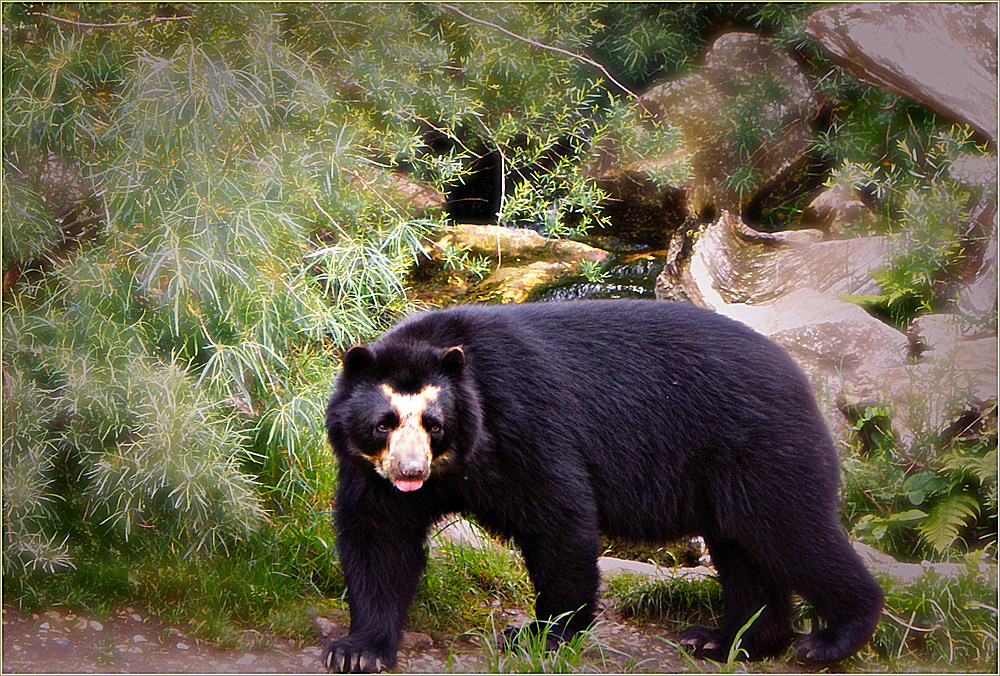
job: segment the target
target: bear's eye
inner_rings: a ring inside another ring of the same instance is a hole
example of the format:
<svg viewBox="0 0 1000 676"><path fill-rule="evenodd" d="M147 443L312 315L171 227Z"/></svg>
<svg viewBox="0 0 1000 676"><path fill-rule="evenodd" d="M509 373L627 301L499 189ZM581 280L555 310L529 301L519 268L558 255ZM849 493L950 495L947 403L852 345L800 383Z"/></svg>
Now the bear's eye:
<svg viewBox="0 0 1000 676"><path fill-rule="evenodd" d="M437 434L443 431L442 427L439 423L435 422L430 422L426 425L427 431L433 434Z"/></svg>
<svg viewBox="0 0 1000 676"><path fill-rule="evenodd" d="M375 427L376 433L381 434L387 434L391 429L388 423L384 422L379 422Z"/></svg>

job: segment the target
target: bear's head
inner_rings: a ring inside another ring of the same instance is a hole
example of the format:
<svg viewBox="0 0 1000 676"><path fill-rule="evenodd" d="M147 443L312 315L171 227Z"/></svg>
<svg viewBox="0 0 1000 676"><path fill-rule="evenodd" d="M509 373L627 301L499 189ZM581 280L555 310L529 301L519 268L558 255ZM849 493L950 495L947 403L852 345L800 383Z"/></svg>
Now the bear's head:
<svg viewBox="0 0 1000 676"><path fill-rule="evenodd" d="M461 346L438 348L422 343L354 346L344 354L343 368L327 410L327 429L330 443L340 458L368 465L399 490L407 492L419 490L432 475L452 468L460 456L472 446L479 427L475 391L466 375L466 356Z"/></svg>

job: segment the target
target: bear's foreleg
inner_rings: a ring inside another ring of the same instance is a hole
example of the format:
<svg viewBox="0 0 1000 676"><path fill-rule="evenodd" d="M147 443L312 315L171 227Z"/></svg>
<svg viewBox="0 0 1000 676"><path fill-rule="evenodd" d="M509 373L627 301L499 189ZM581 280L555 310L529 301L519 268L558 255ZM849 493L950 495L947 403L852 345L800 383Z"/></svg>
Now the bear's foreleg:
<svg viewBox="0 0 1000 676"><path fill-rule="evenodd" d="M322 655L322 662L329 671L344 673L373 673L391 669L395 664L410 606L426 562L424 542L430 518L417 518L418 509L407 513L386 503L401 499L401 495L378 496L374 490L356 496L346 476L342 475L338 491L336 515L340 559L347 587L351 621L349 633L345 638L327 643Z"/></svg>

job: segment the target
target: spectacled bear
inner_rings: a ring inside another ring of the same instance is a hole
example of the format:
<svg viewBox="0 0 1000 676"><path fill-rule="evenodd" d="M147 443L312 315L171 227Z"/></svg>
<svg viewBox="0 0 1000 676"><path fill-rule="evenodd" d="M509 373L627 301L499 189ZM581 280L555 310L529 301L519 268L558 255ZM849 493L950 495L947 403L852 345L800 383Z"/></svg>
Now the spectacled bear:
<svg viewBox="0 0 1000 676"><path fill-rule="evenodd" d="M778 653L791 641L791 594L796 591L814 607L825 626L797 641L800 658L816 663L838 662L870 640L882 611L883 593L854 551L839 522L839 458L805 376L782 349L740 323L695 306L654 301L579 301L497 306L463 306L410 316L372 344L349 349L327 409L327 432L341 468L335 506L339 554L347 586L351 619L349 635L326 646L322 657L328 670L369 673L393 667L412 599L425 564L424 544L430 527L445 513L462 513L519 547L535 591L537 620L557 620L556 633L563 640L592 623L597 601L600 534L642 542L663 542L694 534L704 536L725 597L721 628L694 627L682 633L680 643L700 656L724 660L736 633L762 607L763 612L741 640L751 660Z"/></svg>

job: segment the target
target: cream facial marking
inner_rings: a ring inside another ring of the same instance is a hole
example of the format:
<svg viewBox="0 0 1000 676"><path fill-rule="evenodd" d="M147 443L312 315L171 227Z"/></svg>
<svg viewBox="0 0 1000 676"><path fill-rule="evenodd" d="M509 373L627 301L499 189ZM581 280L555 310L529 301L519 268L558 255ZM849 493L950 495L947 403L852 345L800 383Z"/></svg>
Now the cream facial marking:
<svg viewBox="0 0 1000 676"><path fill-rule="evenodd" d="M430 403L434 401L440 392L440 388L436 386L426 386L415 394L400 394L384 383L381 388L399 419L398 425L388 433L387 452L381 456L377 469L401 491L407 492L419 489L429 476L432 458L429 434L422 424L423 416Z"/></svg>

